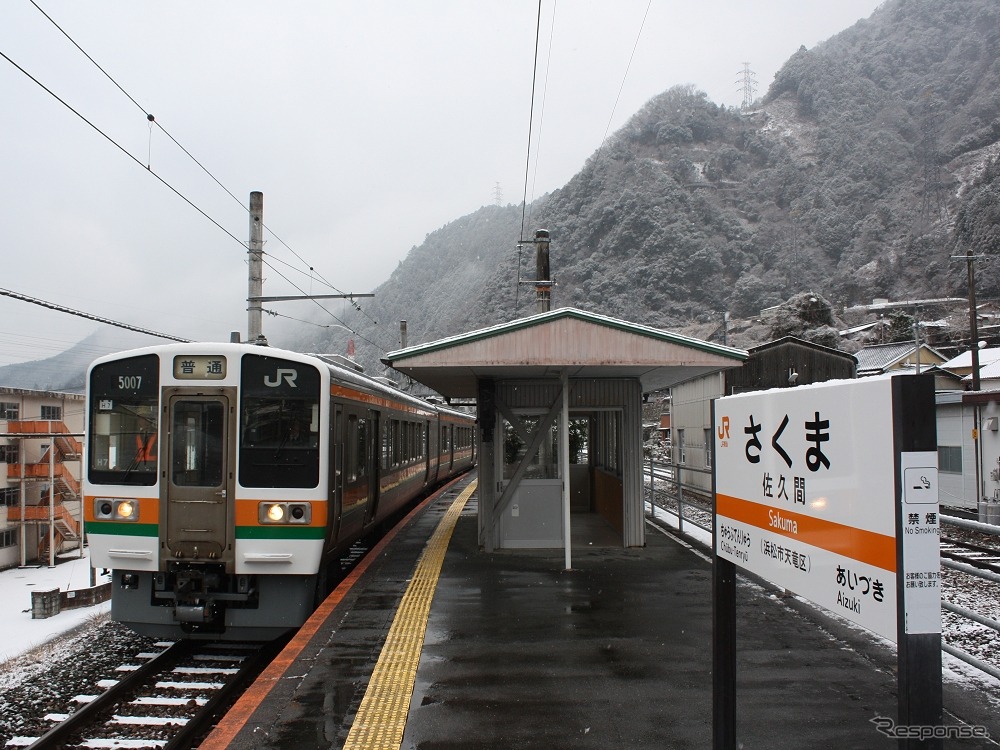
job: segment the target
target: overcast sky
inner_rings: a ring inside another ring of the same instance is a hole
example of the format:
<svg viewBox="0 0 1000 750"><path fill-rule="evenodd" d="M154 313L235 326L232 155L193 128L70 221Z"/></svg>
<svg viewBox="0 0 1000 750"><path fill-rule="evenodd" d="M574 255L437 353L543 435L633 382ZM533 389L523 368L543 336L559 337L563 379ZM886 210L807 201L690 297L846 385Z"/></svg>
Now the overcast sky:
<svg viewBox="0 0 1000 750"><path fill-rule="evenodd" d="M274 267L265 272L265 294L331 292L319 279L309 279L308 266L342 292L371 292L429 232L495 201L519 204L524 192L538 0L333 2L34 0L128 95L120 90L29 0L5 0L0 6L0 51L26 72L0 58L0 225L4 231L0 288L191 340L228 340L230 330L246 331L248 193L264 192L265 250ZM601 144L649 99L676 84L693 84L720 105L739 106L742 62L749 62L763 96L777 69L801 45L812 46L872 14L879 0L603 0L543 0L528 200L565 185ZM0 295L0 365L51 356L101 326ZM282 316L316 318L308 302L271 304ZM237 198L231 197L164 134L165 130ZM280 332L281 321L265 316L264 333ZM327 303L338 316L343 306Z"/></svg>

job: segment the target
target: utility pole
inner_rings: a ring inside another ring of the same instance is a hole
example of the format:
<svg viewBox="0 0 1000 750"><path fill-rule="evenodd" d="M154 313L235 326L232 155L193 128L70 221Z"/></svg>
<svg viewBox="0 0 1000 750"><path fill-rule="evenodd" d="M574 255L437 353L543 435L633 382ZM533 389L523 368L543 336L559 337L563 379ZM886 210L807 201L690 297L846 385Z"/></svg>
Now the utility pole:
<svg viewBox="0 0 1000 750"><path fill-rule="evenodd" d="M248 343L266 346L268 342L262 331L262 302L329 299L348 299L356 309L361 310L354 300L358 297L374 297L374 294L293 295L263 297L263 193L256 190L250 193L249 211L250 217L250 235L248 249L248 295L247 299L248 321Z"/></svg>
<svg viewBox="0 0 1000 750"><path fill-rule="evenodd" d="M967 265L970 325L970 345L972 369L972 390L977 393L980 389L980 370L977 310L975 287L974 255L969 247L966 254ZM981 454L982 445L980 437L981 415L980 406L977 402L974 406L974 417L973 440L975 458L977 502L977 508L981 508L981 504L984 496L984 483L983 479L984 465Z"/></svg>
<svg viewBox="0 0 1000 750"><path fill-rule="evenodd" d="M551 310L551 286L549 254L549 232L543 229L535 231L536 259L536 291L537 313L544 313Z"/></svg>
<svg viewBox="0 0 1000 750"><path fill-rule="evenodd" d="M255 344L267 344L262 332L262 307L261 300L262 292L263 244L262 240L263 224L263 194L257 190L250 193L250 203L249 207L250 219L248 300L248 342Z"/></svg>
<svg viewBox="0 0 1000 750"><path fill-rule="evenodd" d="M954 260L965 260L967 265L968 293L970 329L970 348L972 372L972 391L976 392L980 391L980 371L978 328L974 262L979 256L974 255L970 246L965 255L950 256ZM981 454L982 446L980 437L981 417L980 405L977 401L973 406L973 419L974 423L972 431L975 465L976 493L976 504L982 521L984 461Z"/></svg>
<svg viewBox="0 0 1000 750"><path fill-rule="evenodd" d="M972 368L972 391L980 391L979 352L978 328L974 262L977 256L973 255L970 247L965 256L967 264L970 325Z"/></svg>

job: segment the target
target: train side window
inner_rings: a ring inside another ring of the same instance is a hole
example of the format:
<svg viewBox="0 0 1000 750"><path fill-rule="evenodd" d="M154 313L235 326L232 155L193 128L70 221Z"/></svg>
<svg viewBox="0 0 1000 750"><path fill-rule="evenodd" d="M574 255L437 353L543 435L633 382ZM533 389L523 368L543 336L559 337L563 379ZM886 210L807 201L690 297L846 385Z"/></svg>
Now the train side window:
<svg viewBox="0 0 1000 750"><path fill-rule="evenodd" d="M391 438L391 419L383 423L381 447L381 467L386 470L391 469L393 462Z"/></svg>

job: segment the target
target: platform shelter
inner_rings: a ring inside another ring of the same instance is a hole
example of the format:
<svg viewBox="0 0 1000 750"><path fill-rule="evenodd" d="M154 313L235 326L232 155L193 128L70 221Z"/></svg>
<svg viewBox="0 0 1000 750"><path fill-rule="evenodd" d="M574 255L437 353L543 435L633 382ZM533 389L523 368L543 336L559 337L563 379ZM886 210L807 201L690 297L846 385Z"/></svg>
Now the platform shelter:
<svg viewBox="0 0 1000 750"><path fill-rule="evenodd" d="M642 396L703 375L742 365L748 354L744 351L572 308L562 308L390 353L382 361L454 402L476 400L478 423L480 544L487 550L525 548L565 548L566 568L571 568L572 529L576 526L594 529L600 526L622 546L644 545L642 497ZM583 517L599 523L576 524Z"/></svg>

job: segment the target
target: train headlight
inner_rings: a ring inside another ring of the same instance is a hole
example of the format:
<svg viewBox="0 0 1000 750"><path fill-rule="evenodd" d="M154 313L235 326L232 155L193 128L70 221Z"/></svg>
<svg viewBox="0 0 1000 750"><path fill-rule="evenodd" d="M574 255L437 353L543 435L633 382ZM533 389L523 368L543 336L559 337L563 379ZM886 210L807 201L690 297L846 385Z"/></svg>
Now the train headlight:
<svg viewBox="0 0 1000 750"><path fill-rule="evenodd" d="M136 520L138 516L138 504L131 500L123 500L118 503L115 509L115 516L116 520Z"/></svg>
<svg viewBox="0 0 1000 750"><path fill-rule="evenodd" d="M134 522L139 521L139 504L136 499L102 498L94 498L94 516L96 520L106 520Z"/></svg>
<svg viewBox="0 0 1000 750"><path fill-rule="evenodd" d="M258 517L261 524L289 524L306 525L311 522L311 504L307 502L260 502Z"/></svg>

